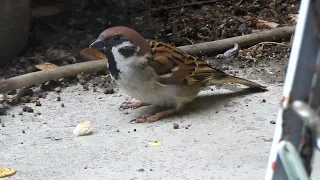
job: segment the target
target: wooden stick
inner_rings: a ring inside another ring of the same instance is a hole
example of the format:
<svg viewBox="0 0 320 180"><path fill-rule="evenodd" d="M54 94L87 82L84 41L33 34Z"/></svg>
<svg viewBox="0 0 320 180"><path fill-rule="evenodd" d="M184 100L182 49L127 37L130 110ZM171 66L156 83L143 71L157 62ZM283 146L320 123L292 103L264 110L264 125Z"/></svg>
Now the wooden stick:
<svg viewBox="0 0 320 180"><path fill-rule="evenodd" d="M172 6L163 7L150 9L149 12L157 11L162 10L167 10L171 9L184 7L198 5L212 3L214 3L219 2L224 0L206 0L208 1L203 1L190 3L178 5Z"/></svg>
<svg viewBox="0 0 320 180"><path fill-rule="evenodd" d="M207 53L216 54L226 51L226 50L234 47L234 43L238 43L239 44L241 48L252 46L258 43L260 43L266 41L281 41L284 39L290 38L291 34L294 32L295 26L287 26L289 27L284 27L276 28L269 30L236 37L230 38L214 41L184 46L178 47L182 50L191 54Z"/></svg>
<svg viewBox="0 0 320 180"><path fill-rule="evenodd" d="M48 70L41 71L30 73L23 75L11 78L6 80L0 81L0 93L4 93L12 90L36 84L44 83L50 80L58 79L66 77L75 76L81 73L87 73L98 72L107 70L107 60L96 60L87 62L68 65ZM215 41L184 46L180 46L179 48L188 53L192 54L207 53L216 54L227 50L233 47L234 43L238 43L242 48L250 46L266 41L281 41L282 39L289 38L294 31L294 25L289 27L283 27L257 33Z"/></svg>
<svg viewBox="0 0 320 180"><path fill-rule="evenodd" d="M51 80L58 79L66 77L75 76L78 74L83 73L89 73L103 71L107 71L107 61L105 60L94 60L96 61L92 61L68 65L52 69L45 70L26 74L19 76L14 77L6 80L0 81L0 93L3 93L16 89L32 85L44 83Z"/></svg>

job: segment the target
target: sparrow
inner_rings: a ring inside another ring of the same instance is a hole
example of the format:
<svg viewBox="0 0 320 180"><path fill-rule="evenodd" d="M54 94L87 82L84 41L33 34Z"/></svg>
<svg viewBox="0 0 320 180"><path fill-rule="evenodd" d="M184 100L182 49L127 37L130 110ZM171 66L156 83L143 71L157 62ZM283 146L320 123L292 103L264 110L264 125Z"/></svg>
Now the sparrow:
<svg viewBox="0 0 320 180"><path fill-rule="evenodd" d="M216 85L227 83L236 83L245 85L251 88L266 90L266 87L254 82L227 74L220 69L216 68L197 57L189 54L172 45L159 41L146 39L136 31L128 27L122 26L116 26L104 30L99 36L89 47L98 50L106 55L108 63L108 69L112 79L118 86L120 90L140 101L125 102L121 105L121 109L134 109L150 105L156 105L162 107L166 107L166 110L160 111L149 117L140 117L133 120L137 123L150 122L154 122L181 111L186 104L192 102L200 91L206 87Z"/></svg>

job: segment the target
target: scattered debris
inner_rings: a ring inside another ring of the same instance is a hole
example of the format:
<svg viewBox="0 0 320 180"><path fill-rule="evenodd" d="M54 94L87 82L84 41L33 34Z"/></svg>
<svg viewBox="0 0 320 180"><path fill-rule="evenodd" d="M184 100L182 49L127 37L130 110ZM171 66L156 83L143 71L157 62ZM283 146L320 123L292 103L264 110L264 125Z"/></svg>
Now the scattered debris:
<svg viewBox="0 0 320 180"><path fill-rule="evenodd" d="M40 101L36 101L35 106L41 106L41 102Z"/></svg>
<svg viewBox="0 0 320 180"><path fill-rule="evenodd" d="M179 124L175 123L173 123L173 128L175 129L179 129Z"/></svg>
<svg viewBox="0 0 320 180"><path fill-rule="evenodd" d="M149 141L148 144L148 146L158 146L162 145L162 142L160 141Z"/></svg>
<svg viewBox="0 0 320 180"><path fill-rule="evenodd" d="M61 87L57 87L53 90L57 93L59 93L63 90L62 89Z"/></svg>
<svg viewBox="0 0 320 180"><path fill-rule="evenodd" d="M79 124L78 125L74 130L73 133L78 136L82 136L89 135L91 132L91 122L89 121L85 121Z"/></svg>
<svg viewBox="0 0 320 180"><path fill-rule="evenodd" d="M4 104L0 104L0 117L2 115L6 115L6 112L8 108L8 106Z"/></svg>
<svg viewBox="0 0 320 180"><path fill-rule="evenodd" d="M226 57L228 57L232 55L237 54L240 49L240 48L239 44L235 43L233 48L230 49L226 51L223 55Z"/></svg>
<svg viewBox="0 0 320 180"><path fill-rule="evenodd" d="M44 62L42 63L34 66L38 69L41 70L45 70L57 68L58 66L52 63L48 62Z"/></svg>
<svg viewBox="0 0 320 180"><path fill-rule="evenodd" d="M34 112L33 108L28 106L23 106L23 107L22 111L25 112L29 112L30 113Z"/></svg>
<svg viewBox="0 0 320 180"><path fill-rule="evenodd" d="M99 51L95 49L87 48L85 48L80 51L80 55L89 60L95 60L104 59L107 57L104 54Z"/></svg>
<svg viewBox="0 0 320 180"><path fill-rule="evenodd" d="M62 140L64 138L59 138L48 136L50 137L45 137L45 139L49 139L57 141Z"/></svg>
<svg viewBox="0 0 320 180"><path fill-rule="evenodd" d="M274 28L279 26L279 24L274 22L271 22L263 20L257 20L256 25L256 27L260 29L267 28Z"/></svg>
<svg viewBox="0 0 320 180"><path fill-rule="evenodd" d="M103 93L106 94L113 94L114 93L114 89L112 87L108 87L104 89Z"/></svg>
<svg viewBox="0 0 320 180"><path fill-rule="evenodd" d="M14 169L6 168L0 168L0 178L8 177L14 175L16 172Z"/></svg>
<svg viewBox="0 0 320 180"><path fill-rule="evenodd" d="M144 172L145 171L142 167L141 169L136 170L139 172Z"/></svg>

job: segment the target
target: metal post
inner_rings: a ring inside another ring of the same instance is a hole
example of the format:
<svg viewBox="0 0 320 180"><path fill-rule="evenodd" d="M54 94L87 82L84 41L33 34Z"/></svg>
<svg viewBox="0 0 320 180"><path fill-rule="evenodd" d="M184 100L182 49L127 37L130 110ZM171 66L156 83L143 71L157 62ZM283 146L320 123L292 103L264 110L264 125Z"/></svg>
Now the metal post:
<svg viewBox="0 0 320 180"><path fill-rule="evenodd" d="M277 122L267 169L265 180L289 180L289 177L302 179L305 178L305 172L309 177L311 173L311 167L315 144L314 143L315 136L313 130L302 121L299 115L292 110L292 103L298 100L308 103L314 109L318 108L320 103L320 84L318 76L313 76L318 73L319 67L316 66L317 59L320 46L320 41L318 37L317 27L319 27L320 17L317 8L320 1L303 0L301 4L292 47L285 81L283 91L283 96L280 109L278 113ZM296 168L301 167L299 163L304 166L304 171L298 172L293 170L295 165ZM296 162L296 164L290 164L289 162ZM300 156L295 156L297 151Z"/></svg>

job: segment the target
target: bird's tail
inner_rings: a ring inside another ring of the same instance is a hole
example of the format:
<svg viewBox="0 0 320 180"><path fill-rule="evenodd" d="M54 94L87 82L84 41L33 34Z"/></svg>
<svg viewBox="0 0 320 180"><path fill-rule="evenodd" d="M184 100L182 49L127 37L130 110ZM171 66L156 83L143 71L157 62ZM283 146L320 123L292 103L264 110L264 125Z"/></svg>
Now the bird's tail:
<svg viewBox="0 0 320 180"><path fill-rule="evenodd" d="M266 89L266 87L254 82L241 78L229 75L226 75L219 78L220 79L212 78L208 81L207 86L215 85L219 84L230 83L234 83L241 84L247 86L251 88L264 89Z"/></svg>

